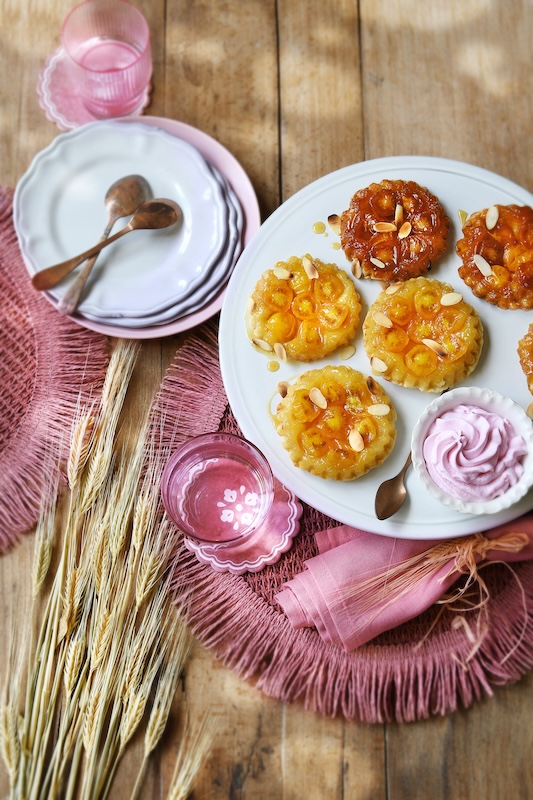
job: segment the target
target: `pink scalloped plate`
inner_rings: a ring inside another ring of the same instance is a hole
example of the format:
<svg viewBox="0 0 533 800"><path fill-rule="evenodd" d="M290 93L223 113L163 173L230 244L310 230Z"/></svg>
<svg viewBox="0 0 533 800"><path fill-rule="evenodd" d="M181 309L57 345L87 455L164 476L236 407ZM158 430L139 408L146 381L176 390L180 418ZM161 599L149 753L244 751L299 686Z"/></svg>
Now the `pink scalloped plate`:
<svg viewBox="0 0 533 800"><path fill-rule="evenodd" d="M218 545L209 545L201 544L186 537L184 539L185 546L194 553L200 562L210 566L217 572L229 572L236 575L241 575L246 572L258 572L266 566L277 562L283 553L290 549L293 539L299 532L302 506L294 494L276 479L272 506L266 521L244 541Z"/></svg>

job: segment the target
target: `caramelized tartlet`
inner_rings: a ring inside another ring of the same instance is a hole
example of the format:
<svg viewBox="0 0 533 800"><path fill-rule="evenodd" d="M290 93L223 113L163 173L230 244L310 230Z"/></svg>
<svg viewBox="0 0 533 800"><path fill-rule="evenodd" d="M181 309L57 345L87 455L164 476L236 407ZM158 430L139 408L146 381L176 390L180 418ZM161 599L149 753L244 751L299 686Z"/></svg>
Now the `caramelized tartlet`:
<svg viewBox="0 0 533 800"><path fill-rule="evenodd" d="M275 426L284 446L296 466L322 478L337 480L353 480L380 465L391 452L396 438L396 412L384 390L372 377L346 366L327 366L321 369L310 370L299 376L289 387L287 393L278 405L275 416Z"/></svg>
<svg viewBox="0 0 533 800"><path fill-rule="evenodd" d="M528 387L531 394L533 394L533 324L532 322L523 338L518 341L518 353L520 364L526 378Z"/></svg>
<svg viewBox="0 0 533 800"><path fill-rule="evenodd" d="M302 258L294 256L263 273L252 294L247 316L247 323L251 340L261 348L298 361L306 362L319 359L331 353L339 347L348 344L354 337L361 315L361 301L351 278L334 264L324 263L307 255Z"/></svg>
<svg viewBox="0 0 533 800"><path fill-rule="evenodd" d="M384 180L357 191L352 197L349 208L341 214L341 245L346 257L356 265L356 271L360 269L363 277L389 282L409 279L424 274L435 260L445 252L450 222L439 200L429 190L413 181L393 180Z"/></svg>
<svg viewBox="0 0 533 800"><path fill-rule="evenodd" d="M463 225L463 238L457 242L456 251L463 261L458 271L460 276L476 296L503 309L533 309L533 209L527 206L512 205L495 205L472 214Z"/></svg>
<svg viewBox="0 0 533 800"><path fill-rule="evenodd" d="M449 284L419 276L404 283L395 283L380 293L370 308L363 324L364 344L374 374L400 385L428 392L439 392L456 385L473 371L480 357L483 341L483 326L477 313Z"/></svg>

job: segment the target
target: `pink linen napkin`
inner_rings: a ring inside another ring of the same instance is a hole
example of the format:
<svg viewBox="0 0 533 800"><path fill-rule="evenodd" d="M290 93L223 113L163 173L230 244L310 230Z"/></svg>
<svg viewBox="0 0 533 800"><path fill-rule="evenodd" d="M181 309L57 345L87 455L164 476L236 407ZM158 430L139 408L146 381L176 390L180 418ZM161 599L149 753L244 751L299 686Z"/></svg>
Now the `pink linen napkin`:
<svg viewBox="0 0 533 800"><path fill-rule="evenodd" d="M486 589L476 566L489 561L508 562L521 561L533 558L533 513L488 532L446 541L419 541L391 538L373 534L344 525L320 531L315 535L319 554L305 562L306 569L286 583L275 597L294 628L315 627L324 641L350 651L367 642L379 634L412 619L440 600L461 574L467 573L469 585L475 580Z"/></svg>

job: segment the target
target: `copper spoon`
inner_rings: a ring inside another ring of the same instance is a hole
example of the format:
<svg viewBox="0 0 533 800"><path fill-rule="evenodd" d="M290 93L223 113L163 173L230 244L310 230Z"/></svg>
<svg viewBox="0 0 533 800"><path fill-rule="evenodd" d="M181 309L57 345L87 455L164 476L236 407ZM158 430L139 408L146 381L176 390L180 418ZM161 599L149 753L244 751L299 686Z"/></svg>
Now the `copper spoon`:
<svg viewBox="0 0 533 800"><path fill-rule="evenodd" d="M152 197L151 189L145 178L139 175L129 175L114 182L109 188L105 196L105 203L108 213L108 220L100 241L108 238L115 223L119 219L133 214L141 204ZM86 261L76 278L66 290L57 305L57 310L64 315L70 315L75 311L86 283L98 256L98 254Z"/></svg>
<svg viewBox="0 0 533 800"><path fill-rule="evenodd" d="M376 517L380 520L384 520L395 514L404 504L407 494L404 479L412 459L411 452L409 452L406 462L398 474L392 478L381 483L376 493L375 500L375 511Z"/></svg>
<svg viewBox="0 0 533 800"><path fill-rule="evenodd" d="M77 256L42 270L34 275L32 279L33 288L43 291L49 290L80 264L96 255L104 248L131 231L143 229L160 229L168 227L178 222L181 217L181 209L174 201L166 199L153 199L142 204L133 215L127 225L120 231Z"/></svg>

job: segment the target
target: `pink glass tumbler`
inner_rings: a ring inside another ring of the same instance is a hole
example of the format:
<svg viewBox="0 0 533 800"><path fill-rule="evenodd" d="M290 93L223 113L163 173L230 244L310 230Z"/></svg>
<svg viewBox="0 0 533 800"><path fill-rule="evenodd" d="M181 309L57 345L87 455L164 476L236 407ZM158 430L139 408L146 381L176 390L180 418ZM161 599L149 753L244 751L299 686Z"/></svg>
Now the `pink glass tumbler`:
<svg viewBox="0 0 533 800"><path fill-rule="evenodd" d="M252 533L265 521L272 504L274 492L274 481L271 469L263 454L252 444L239 436L227 433L211 433L195 437L181 445L168 461L162 476L161 493L164 505L170 517L186 535L200 542L212 544L220 544L242 540Z"/></svg>
<svg viewBox="0 0 533 800"><path fill-rule="evenodd" d="M82 102L94 117L103 119L131 114L143 105L143 99L149 90L152 68L149 27L142 13L125 0L85 0L71 11L63 23L61 38L63 47L72 64L73 74L77 77Z"/></svg>

